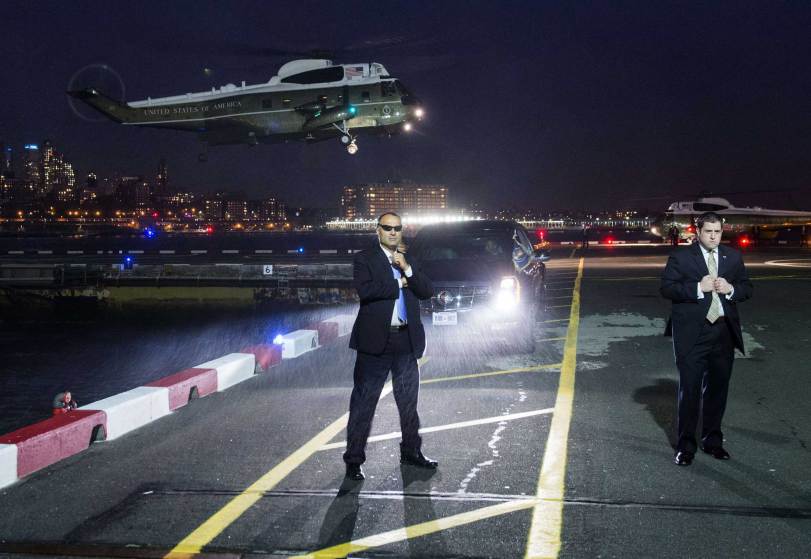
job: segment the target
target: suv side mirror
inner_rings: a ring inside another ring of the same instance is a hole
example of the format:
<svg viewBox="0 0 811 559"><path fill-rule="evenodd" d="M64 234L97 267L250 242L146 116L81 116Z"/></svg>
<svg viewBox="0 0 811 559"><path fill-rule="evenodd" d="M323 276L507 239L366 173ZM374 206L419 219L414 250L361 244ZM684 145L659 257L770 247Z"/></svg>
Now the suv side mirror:
<svg viewBox="0 0 811 559"><path fill-rule="evenodd" d="M547 262L551 257L548 251L543 249L539 249L534 251L534 254L536 258L542 262Z"/></svg>

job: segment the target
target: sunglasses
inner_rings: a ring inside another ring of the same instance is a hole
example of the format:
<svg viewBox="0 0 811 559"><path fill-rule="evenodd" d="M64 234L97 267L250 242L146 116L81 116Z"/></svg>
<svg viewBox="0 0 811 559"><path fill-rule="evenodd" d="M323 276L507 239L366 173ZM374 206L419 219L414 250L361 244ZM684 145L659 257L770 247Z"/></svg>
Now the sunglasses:
<svg viewBox="0 0 811 559"><path fill-rule="evenodd" d="M389 225L379 224L377 225L383 229L383 230L388 232L393 230L397 232L401 232L404 226L400 225L395 226Z"/></svg>

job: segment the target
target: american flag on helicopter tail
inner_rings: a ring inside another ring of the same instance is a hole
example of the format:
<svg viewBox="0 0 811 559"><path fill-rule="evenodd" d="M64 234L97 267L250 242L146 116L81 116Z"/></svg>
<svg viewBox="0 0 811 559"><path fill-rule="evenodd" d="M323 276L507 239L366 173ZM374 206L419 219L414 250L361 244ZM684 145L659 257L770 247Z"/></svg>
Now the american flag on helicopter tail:
<svg viewBox="0 0 811 559"><path fill-rule="evenodd" d="M345 76L348 78L359 77L363 75L363 66L345 66Z"/></svg>

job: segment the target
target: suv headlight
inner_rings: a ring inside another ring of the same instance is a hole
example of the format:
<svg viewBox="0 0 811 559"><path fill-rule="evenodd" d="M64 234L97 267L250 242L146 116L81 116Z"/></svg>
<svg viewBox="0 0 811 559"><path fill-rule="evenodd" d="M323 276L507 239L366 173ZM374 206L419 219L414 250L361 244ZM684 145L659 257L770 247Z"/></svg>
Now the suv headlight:
<svg viewBox="0 0 811 559"><path fill-rule="evenodd" d="M499 287L495 300L497 307L502 310L510 310L514 308L518 305L520 297L520 285L515 277L509 276L510 277L505 277L500 280Z"/></svg>

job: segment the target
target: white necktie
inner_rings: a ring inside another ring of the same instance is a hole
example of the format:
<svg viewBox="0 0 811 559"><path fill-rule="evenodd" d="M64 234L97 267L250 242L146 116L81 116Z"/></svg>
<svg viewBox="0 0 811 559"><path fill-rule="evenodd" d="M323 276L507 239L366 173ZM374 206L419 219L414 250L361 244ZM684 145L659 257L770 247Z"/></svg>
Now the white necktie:
<svg viewBox="0 0 811 559"><path fill-rule="evenodd" d="M721 302L717 292L713 289L712 294L712 299L706 318L710 323L714 323L719 318L721 309ZM717 278L718 273L716 260L715 257L715 251L709 251L707 263L710 276L714 279Z"/></svg>

